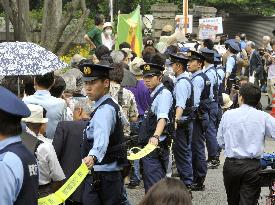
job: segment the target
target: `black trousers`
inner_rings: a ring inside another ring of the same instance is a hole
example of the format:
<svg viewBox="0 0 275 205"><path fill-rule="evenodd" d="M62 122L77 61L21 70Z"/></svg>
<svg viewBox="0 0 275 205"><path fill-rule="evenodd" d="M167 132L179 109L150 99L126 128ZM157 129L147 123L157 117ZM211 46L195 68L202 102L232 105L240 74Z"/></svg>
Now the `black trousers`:
<svg viewBox="0 0 275 205"><path fill-rule="evenodd" d="M122 204L122 197L121 199L123 188L123 180L121 174L122 173L118 171L116 172L97 172L92 175L87 175L86 179L85 180L83 196L83 205L118 205Z"/></svg>
<svg viewBox="0 0 275 205"><path fill-rule="evenodd" d="M260 160L254 159L236 159L226 158L223 170L224 183L227 195L227 200L229 205L256 205L261 191L261 178L259 172L261 169Z"/></svg>

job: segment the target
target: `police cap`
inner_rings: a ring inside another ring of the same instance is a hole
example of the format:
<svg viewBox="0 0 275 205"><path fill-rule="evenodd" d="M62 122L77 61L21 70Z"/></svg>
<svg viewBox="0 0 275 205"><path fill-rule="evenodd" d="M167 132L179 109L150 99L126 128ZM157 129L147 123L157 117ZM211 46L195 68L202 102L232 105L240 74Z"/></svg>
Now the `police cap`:
<svg viewBox="0 0 275 205"><path fill-rule="evenodd" d="M215 52L214 57L214 62L217 63L221 63L221 55L219 53Z"/></svg>
<svg viewBox="0 0 275 205"><path fill-rule="evenodd" d="M188 63L188 58L180 54L170 54L170 61L173 63L181 63L183 65L187 65Z"/></svg>
<svg viewBox="0 0 275 205"><path fill-rule="evenodd" d="M83 74L83 81L91 81L103 78L109 78L109 71L113 68L108 65L104 65L89 63L84 63L79 66L80 70Z"/></svg>
<svg viewBox="0 0 275 205"><path fill-rule="evenodd" d="M204 61L205 59L205 57L201 54L195 51L191 50L190 50L187 52L187 56L189 60L199 60Z"/></svg>
<svg viewBox="0 0 275 205"><path fill-rule="evenodd" d="M145 64L140 66L140 69L143 70L143 76L161 75L162 73L163 70L164 72L164 67L160 65L151 63L147 63Z"/></svg>
<svg viewBox="0 0 275 205"><path fill-rule="evenodd" d="M23 118L29 117L31 114L30 110L28 108L25 103L21 100L15 95L4 87L0 86L0 110L1 110L12 115Z"/></svg>
<svg viewBox="0 0 275 205"><path fill-rule="evenodd" d="M200 49L201 54L206 58L204 59L207 59L213 61L214 59L214 51L207 48L204 48Z"/></svg>
<svg viewBox="0 0 275 205"><path fill-rule="evenodd" d="M229 47L230 47L237 52L240 52L240 48L239 43L232 41L229 42Z"/></svg>

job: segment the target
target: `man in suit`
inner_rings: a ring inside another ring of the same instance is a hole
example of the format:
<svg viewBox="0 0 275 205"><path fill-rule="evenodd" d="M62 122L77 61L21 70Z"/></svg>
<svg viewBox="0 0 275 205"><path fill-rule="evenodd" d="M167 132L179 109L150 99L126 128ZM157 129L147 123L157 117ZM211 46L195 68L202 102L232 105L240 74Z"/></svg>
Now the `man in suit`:
<svg viewBox="0 0 275 205"><path fill-rule="evenodd" d="M248 53L250 57L249 66L249 75L250 77L254 76L254 84L258 86L259 86L259 81L263 79L264 78L263 74L264 68L263 70L262 58L259 53L255 50L255 43L251 41L248 41L246 44L246 50Z"/></svg>
<svg viewBox="0 0 275 205"><path fill-rule="evenodd" d="M76 103L73 114L74 121L66 121L60 122L57 126L53 142L54 147L61 166L65 174L67 179L68 179L81 164L81 145L83 134L82 134L87 125L89 121L89 116L92 110L91 109L90 104L87 99L86 103L80 102ZM66 202L66 205L82 205L82 191L83 187L81 184L79 187Z"/></svg>

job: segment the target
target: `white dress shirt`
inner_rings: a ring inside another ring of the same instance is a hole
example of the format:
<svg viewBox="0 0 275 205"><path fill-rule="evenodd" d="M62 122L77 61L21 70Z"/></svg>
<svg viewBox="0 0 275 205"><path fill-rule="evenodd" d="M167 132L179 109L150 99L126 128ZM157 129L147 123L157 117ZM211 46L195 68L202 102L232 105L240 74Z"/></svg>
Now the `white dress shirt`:
<svg viewBox="0 0 275 205"><path fill-rule="evenodd" d="M36 157L38 162L39 178L39 185L44 185L48 184L52 181L61 181L65 179L66 178L58 160L55 150L52 144L52 140L46 138L41 135L40 134L36 136L34 132L33 132L28 128L26 128L26 131L33 136L37 137L37 138L43 142L38 147L36 151Z"/></svg>
<svg viewBox="0 0 275 205"><path fill-rule="evenodd" d="M218 143L221 147L225 149L225 157L242 159L251 158L255 158L260 159L264 151L265 137L269 136L275 138L275 119L269 114L265 112L256 109L245 104L244 104L239 108L235 109L225 112L220 123L217 136Z"/></svg>

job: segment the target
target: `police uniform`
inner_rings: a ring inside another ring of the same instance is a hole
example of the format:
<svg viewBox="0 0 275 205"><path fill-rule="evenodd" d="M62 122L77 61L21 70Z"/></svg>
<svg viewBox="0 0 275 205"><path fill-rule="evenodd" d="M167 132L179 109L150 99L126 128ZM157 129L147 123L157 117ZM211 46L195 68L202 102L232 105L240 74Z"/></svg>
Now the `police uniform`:
<svg viewBox="0 0 275 205"><path fill-rule="evenodd" d="M210 90L211 84L209 79L205 73L201 69L191 74L192 76L191 80L193 85L194 91L194 106L196 109L196 114L195 119L193 124L192 147L192 155L193 177L193 183L191 187L193 191L199 191L204 190L204 182L207 172L207 164L205 154L205 132L207 129L209 122L209 107L211 102L209 97L210 95ZM190 60L199 60L203 61L204 57L199 52L191 51L187 53Z"/></svg>
<svg viewBox="0 0 275 205"><path fill-rule="evenodd" d="M217 134L218 112L218 79L215 67L214 66L211 62L214 63L214 51L210 50L206 48L204 48L200 50L201 54L207 59L204 61L208 61L211 63L206 67L204 68L204 72L207 76L209 79L211 83L210 94L210 100L211 100L209 112L209 124L205 134L206 139L206 143L208 154L208 161L210 166L215 163L219 164L218 160L217 159L218 149Z"/></svg>
<svg viewBox="0 0 275 205"><path fill-rule="evenodd" d="M93 111L91 114L91 119L84 133L84 139L82 145L82 157L91 156L96 160L92 170L87 176L85 180L83 196L83 204L108 205L112 205L121 204L121 199L123 187L123 179L121 171L127 160L127 153L126 146L123 145L124 136L123 135L123 125L119 106L114 101L109 94L105 94L93 104ZM83 73L83 81L91 81L102 78L109 78L109 73L110 67L106 66L86 63L81 66L81 70Z"/></svg>
<svg viewBox="0 0 275 205"><path fill-rule="evenodd" d="M32 153L23 145L20 136L10 136L0 141L0 179L1 183L0 190L0 204L11 205L15 204L16 205L33 205L37 204L38 196L38 172L36 160ZM30 116L30 111L25 104L9 91L1 86L0 88L0 110L8 117L17 117L21 118Z"/></svg>
<svg viewBox="0 0 275 205"><path fill-rule="evenodd" d="M226 64L226 69L225 69L227 81L226 90L227 94L229 94L230 96L232 85L236 83L237 69L237 56L234 54L232 54L232 55L228 57ZM229 47L237 52L237 53L240 52L240 46L233 40L229 40L228 43Z"/></svg>
<svg viewBox="0 0 275 205"><path fill-rule="evenodd" d="M177 128L173 142L173 149L176 165L181 181L183 181L186 186L191 188L191 185L193 180L192 157L191 146L193 127L193 115L194 97L193 86L191 81L187 72L184 72L176 77L176 80L173 93L175 101L175 109L180 106L183 110L183 115L177 123ZM180 63L184 68L184 70L188 70L187 69L188 58L176 55L170 54L171 62L174 63Z"/></svg>
<svg viewBox="0 0 275 205"><path fill-rule="evenodd" d="M163 84L161 83L151 92L152 102L148 109L144 115L144 119L141 125L140 130L138 141L141 146L145 146L148 142L151 137L153 137L159 119L165 119L167 124L170 121L169 114L171 110L173 102L172 94L169 90L165 88ZM164 130L159 139L159 148L155 150L148 155L142 158L143 168L143 175L145 192L147 192L149 189L151 187L160 180L165 177L168 163L169 159L169 140L167 135ZM159 65L150 63L142 66L141 67L144 76L157 75L161 75L164 69L165 68Z"/></svg>

